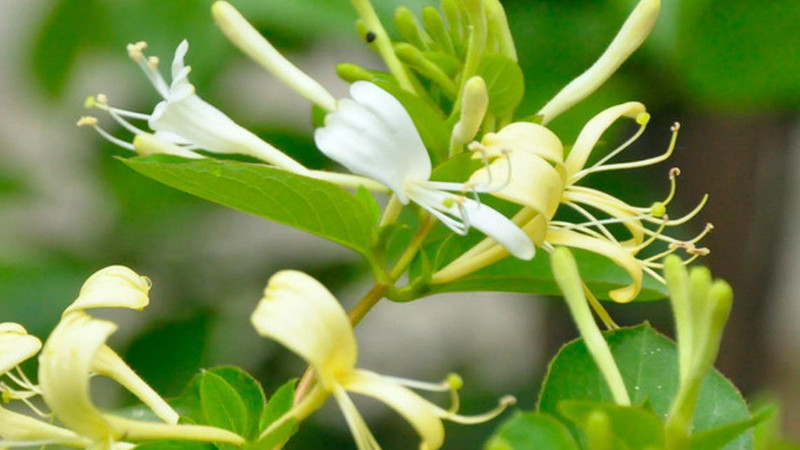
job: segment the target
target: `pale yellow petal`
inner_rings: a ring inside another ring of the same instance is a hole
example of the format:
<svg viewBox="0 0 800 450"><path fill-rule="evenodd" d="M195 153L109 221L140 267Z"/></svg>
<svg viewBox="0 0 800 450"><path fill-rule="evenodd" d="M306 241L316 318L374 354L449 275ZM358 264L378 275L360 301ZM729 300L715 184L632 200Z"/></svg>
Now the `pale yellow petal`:
<svg viewBox="0 0 800 450"><path fill-rule="evenodd" d="M331 389L336 377L354 369L357 357L356 341L352 328L345 312L334 296L321 284L310 276L298 271L282 271L275 274L269 281L262 299L251 317L251 321L259 334L277 341L303 358L317 371L317 375L327 389Z"/></svg>
<svg viewBox="0 0 800 450"><path fill-rule="evenodd" d="M139 275L127 267L116 265L99 270L88 278L81 289L78 297L64 312L65 316L70 313L94 308L115 307L122 307L137 310L141 310L149 304L148 292L152 284L148 278Z"/></svg>
<svg viewBox="0 0 800 450"><path fill-rule="evenodd" d="M42 345L41 341L36 337L28 334L24 327L16 323L8 322L0 324L0 376L34 355L39 351Z"/></svg>
<svg viewBox="0 0 800 450"><path fill-rule="evenodd" d="M119 440L119 436L92 403L89 390L90 373L93 359L98 349L102 347L107 339L117 328L114 323L93 318L81 312L75 312L64 317L48 338L41 353L39 363L39 381L43 399L56 417L68 428L95 441L106 442Z"/></svg>
<svg viewBox="0 0 800 450"><path fill-rule="evenodd" d="M516 122L506 126L498 132L486 134L481 142L490 156L501 156L504 151L525 152L534 154L554 163L561 163L563 159L563 145L557 136L550 130L540 125L527 122Z"/></svg>
<svg viewBox="0 0 800 450"><path fill-rule="evenodd" d="M420 449L435 450L441 447L444 441L444 428L439 413L441 409L404 386L374 373L362 370L356 370L346 377L340 380L342 387L348 391L372 397L384 403L393 409L412 425L421 438Z"/></svg>
<svg viewBox="0 0 800 450"><path fill-rule="evenodd" d="M469 179L469 184L491 186L507 181L506 185L502 189L495 191L489 191L492 195L533 209L538 213L546 217L552 217L559 205L564 185L564 181L556 168L552 164L536 154L523 151L511 151L507 156L496 158L488 167L484 167L475 172ZM510 171L507 169L510 163Z"/></svg>
<svg viewBox="0 0 800 450"><path fill-rule="evenodd" d="M617 120L622 117L635 118L640 114L646 112L645 106L638 102L629 102L611 107L601 112L595 116L584 126L577 139L565 162L568 178L571 178L575 173L584 168L587 160L603 133Z"/></svg>
<svg viewBox="0 0 800 450"><path fill-rule="evenodd" d="M546 241L554 246L562 246L583 249L606 257L626 271L632 279L632 283L627 286L610 291L609 296L612 300L622 303L631 301L640 293L643 277L642 265L636 258L626 251L618 244L584 235L570 230L550 229L547 234Z"/></svg>
<svg viewBox="0 0 800 450"><path fill-rule="evenodd" d="M48 444L57 444L80 447L88 447L92 442L88 439L80 436L69 430L61 428L31 417L7 410L0 406L0 447L33 446L38 446Z"/></svg>

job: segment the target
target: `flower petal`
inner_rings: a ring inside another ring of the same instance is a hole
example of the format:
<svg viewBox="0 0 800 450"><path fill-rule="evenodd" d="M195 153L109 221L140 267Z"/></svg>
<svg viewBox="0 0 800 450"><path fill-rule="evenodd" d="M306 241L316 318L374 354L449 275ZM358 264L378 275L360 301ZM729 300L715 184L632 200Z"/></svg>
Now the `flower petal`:
<svg viewBox="0 0 800 450"><path fill-rule="evenodd" d="M496 241L517 258L525 260L531 260L535 254L535 248L529 237L516 225L508 218L489 206L466 197L428 188L425 182L409 184L407 191L411 200L418 204L436 216L457 233L460 231L447 223L454 222L464 225L468 225L477 229Z"/></svg>
<svg viewBox="0 0 800 450"><path fill-rule="evenodd" d="M343 388L348 391L372 397L382 402L393 409L412 425L422 440L419 448L429 450L435 450L441 447L444 441L444 428L439 414L440 408L407 388L374 373L362 370L356 370L340 381Z"/></svg>
<svg viewBox="0 0 800 450"><path fill-rule="evenodd" d="M499 156L505 151L532 153L557 164L563 162L563 146L559 138L550 130L540 125L527 122L515 122L506 126L496 133L489 133L484 136L481 142L488 152L489 156Z"/></svg>
<svg viewBox="0 0 800 450"><path fill-rule="evenodd" d="M350 398L341 386L335 385L333 390L333 394L344 416L356 443L358 450L380 450L380 446L371 432L368 426Z"/></svg>
<svg viewBox="0 0 800 450"><path fill-rule="evenodd" d="M344 99L339 101L337 110L326 116L325 126L315 131L315 141L319 149L327 156L348 168L351 172L369 177L379 181L388 186L397 194L401 201L407 199L403 192L405 179L427 180L431 173L431 162L425 146L410 117L400 102L390 94L372 83L360 81L353 84L350 89L352 99Z"/></svg>
<svg viewBox="0 0 800 450"><path fill-rule="evenodd" d="M28 334L24 327L16 323L8 322L0 323L0 376L1 376L19 364L33 356L41 349L42 343L37 337Z"/></svg>
<svg viewBox="0 0 800 450"><path fill-rule="evenodd" d="M547 161L536 154L524 151L513 150L505 156L496 158L488 167L481 168L470 177L468 184L489 186L500 183L505 173L509 172L508 167L510 163L510 178L502 189L488 192L497 197L519 204L530 207L544 216L549 218L554 215L560 203L565 181L560 172Z"/></svg>
<svg viewBox="0 0 800 450"><path fill-rule="evenodd" d="M632 283L627 286L610 291L608 296L616 302L623 303L632 301L639 294L642 285L643 273L641 262L625 250L618 244L584 235L571 230L549 229L545 240L553 246L563 246L583 249L606 257L626 271L632 279Z"/></svg>
<svg viewBox="0 0 800 450"><path fill-rule="evenodd" d="M176 82L182 81L188 73L187 68L184 63L184 58L188 51L189 46L188 41L184 38L176 49L171 67L172 85L174 86Z"/></svg>
<svg viewBox="0 0 800 450"><path fill-rule="evenodd" d="M4 409L0 406L0 444L5 448L27 446L41 446L49 444L58 444L86 448L92 444L90 440L80 436L69 430L55 426L31 417Z"/></svg>
<svg viewBox="0 0 800 450"><path fill-rule="evenodd" d="M346 313L332 294L315 279L299 271L281 271L271 277L264 292L264 296L251 316L251 321L259 334L277 341L303 358L315 369L320 380L327 389L331 390L337 376L350 371L355 367L357 356L357 348L354 334Z"/></svg>
<svg viewBox="0 0 800 450"><path fill-rule="evenodd" d="M584 168L586 162L599 139L612 124L621 117L635 118L640 114L646 111L645 106L638 102L629 102L611 107L601 112L592 118L582 129L572 149L566 159L565 163L568 179L572 177L575 173Z"/></svg>
<svg viewBox="0 0 800 450"><path fill-rule="evenodd" d="M39 359L39 381L43 398L56 417L70 429L97 442L107 442L119 440L120 436L104 418L91 401L89 390L91 366L95 354L117 327L114 323L93 318L84 313L78 311L64 316L51 334L44 346Z"/></svg>
<svg viewBox="0 0 800 450"><path fill-rule="evenodd" d="M148 292L152 284L148 278L139 275L127 267L117 265L107 267L98 271L89 277L81 288L78 298L63 312L64 316L76 311L81 311L89 309L107 307L122 307L137 310L141 310L149 304Z"/></svg>

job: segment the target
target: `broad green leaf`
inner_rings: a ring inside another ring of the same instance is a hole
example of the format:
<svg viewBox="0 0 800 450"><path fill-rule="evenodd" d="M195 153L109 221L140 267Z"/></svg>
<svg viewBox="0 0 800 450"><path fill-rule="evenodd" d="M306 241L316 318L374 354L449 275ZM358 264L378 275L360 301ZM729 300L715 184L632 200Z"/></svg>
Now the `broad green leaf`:
<svg viewBox="0 0 800 450"><path fill-rule="evenodd" d="M206 371L201 375L199 382L200 402L206 424L229 430L242 436L247 428L248 418L248 411L242 398L230 384L221 376Z"/></svg>
<svg viewBox="0 0 800 450"><path fill-rule="evenodd" d="M520 450L537 449L560 450L577 450L578 446L570 434L569 430L560 422L550 415L541 413L517 411L514 415L503 423L494 433L484 446L484 450Z"/></svg>
<svg viewBox="0 0 800 450"><path fill-rule="evenodd" d="M518 64L502 54L488 54L482 58L477 72L486 82L489 98L489 111L497 116L505 116L514 112L524 96L524 75Z"/></svg>
<svg viewBox="0 0 800 450"><path fill-rule="evenodd" d="M290 410L293 405L295 390L295 385L297 380L293 379L285 383L273 393L266 405L260 418L259 425L259 431L262 432L277 419Z"/></svg>
<svg viewBox="0 0 800 450"><path fill-rule="evenodd" d="M605 337L619 368L633 404L642 405L649 402L654 412L663 419L667 414L678 389L678 368L677 349L674 342L652 329L647 323L635 327L622 329L607 333ZM539 411L562 417L557 405L564 400L588 400L612 403L613 399L603 378L581 339L564 345L550 364L539 399ZM746 403L736 388L717 371L713 370L708 374L701 387L693 421L693 431L697 433L750 419L750 415ZM753 449L753 434L748 432L726 446L724 450L738 450Z"/></svg>
<svg viewBox="0 0 800 450"><path fill-rule="evenodd" d="M539 247L534 259L528 262L509 257L450 283L432 286L430 293L476 291L491 291L529 293L540 295L556 296L560 295L560 291L553 277L548 253ZM609 300L608 291L630 284L630 279L625 271L604 257L587 251L572 250L578 263L582 278L592 292L601 300ZM460 254L468 248L464 244L475 243L483 237L478 233L472 232L477 239L470 240L466 237L455 236L443 244L451 249L442 248L436 261L437 267L442 268L442 262L451 259L453 254ZM636 300L642 301L663 299L667 294L665 286L645 273L642 289ZM453 253L454 246L460 249Z"/></svg>
<svg viewBox="0 0 800 450"><path fill-rule="evenodd" d="M247 426L242 434L247 440L251 440L255 438L260 430L259 421L266 403L266 397L260 383L247 373L238 367L230 366L223 366L211 369L207 372L221 377L237 392L244 404L247 414Z"/></svg>
<svg viewBox="0 0 800 450"><path fill-rule="evenodd" d="M608 442L611 444L611 448L623 450L654 449L663 449L665 444L664 428L660 418L651 411L640 407L624 407L610 403L603 403L592 401L572 401L568 400L558 403L558 409L562 415L574 422L580 428L585 430L591 427L590 422L593 415L598 413L602 415L606 421L602 433L607 433Z"/></svg>
<svg viewBox="0 0 800 450"><path fill-rule="evenodd" d="M140 173L174 188L205 199L309 232L351 248L366 256L371 243L374 221L373 206L342 188L327 182L313 179L263 165L210 159L190 160L172 157L157 156L144 158L121 159L125 164Z"/></svg>

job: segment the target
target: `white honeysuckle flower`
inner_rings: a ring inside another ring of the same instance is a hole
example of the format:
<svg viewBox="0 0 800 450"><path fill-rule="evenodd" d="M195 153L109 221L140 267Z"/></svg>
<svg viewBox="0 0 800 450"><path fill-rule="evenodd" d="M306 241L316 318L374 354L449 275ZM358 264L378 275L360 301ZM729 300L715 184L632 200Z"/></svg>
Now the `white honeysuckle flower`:
<svg viewBox="0 0 800 450"><path fill-rule="evenodd" d="M122 307L137 310L143 310L149 303L149 293L152 283L148 277L142 276L127 267L119 265L112 265L104 268L91 275L84 283L77 298L63 313L65 315L75 311L79 311L96 308L115 307Z"/></svg>
<svg viewBox="0 0 800 450"><path fill-rule="evenodd" d="M358 350L355 336L347 315L335 297L321 284L310 276L298 271L281 271L272 276L258 305L251 317L252 323L259 334L279 342L306 360L314 370L321 388L336 399L360 450L380 448L348 394L352 392L372 397L384 403L404 417L414 428L421 438L420 449L433 450L440 448L444 440L443 419L466 424L478 423L492 419L514 402L513 397L504 397L496 409L478 416L462 416L457 414L458 400L456 392L461 386L460 378L455 375L450 376L446 382L437 384L389 377L356 368ZM451 391L454 406L447 410L435 405L412 391L409 387L426 390Z"/></svg>
<svg viewBox="0 0 800 450"><path fill-rule="evenodd" d="M214 153L248 155L283 169L299 173L308 172L305 167L251 132L237 124L221 111L198 96L188 78L191 68L183 63L189 44L185 39L177 46L171 67L172 80L169 84L158 69L159 58L146 56L143 52L147 45L144 41L127 45L128 54L141 68L163 100L157 104L151 114L145 114L123 110L109 105L107 97L101 94L87 99L86 106L105 110L120 124L135 135L152 134L132 124L129 119L146 121L156 140L170 145L160 147L151 145L140 152L146 154L155 149L168 152L172 150L178 156L193 158L202 157L194 150L204 150ZM84 117L77 124L92 126L102 135L119 146L139 152L136 141L132 144L113 137L97 125L97 120L92 117Z"/></svg>
<svg viewBox="0 0 800 450"><path fill-rule="evenodd" d="M352 84L350 89L351 97L339 100L336 111L326 115L325 126L316 130L314 135L317 146L324 154L348 168L351 172L371 178L389 187L403 204L413 201L429 212L457 234L467 234L469 227L474 227L498 242L517 258L529 260L534 256L535 247L525 233L507 218L492 208L466 196L487 190L471 184L430 181L432 166L428 153L408 113L397 99L383 89L369 82L359 81ZM459 191L457 195L446 191Z"/></svg>
<svg viewBox="0 0 800 450"><path fill-rule="evenodd" d="M625 22L620 30L606 50L591 67L564 87L538 113L545 124L588 96L601 86L644 41L653 29L660 10L660 0L641 0Z"/></svg>
<svg viewBox="0 0 800 450"><path fill-rule="evenodd" d="M586 123L568 155L564 157L563 144L553 132L541 125L527 122L512 123L495 133L487 133L480 143L470 144L491 159L489 165L475 172L470 179L470 183L484 183L491 175L491 170L511 164L515 167L507 184L491 194L525 206L513 219L530 237L536 245L550 251L557 246L577 248L604 256L625 270L631 278L631 284L609 292L609 297L618 302L630 302L640 293L644 272L663 283L663 279L657 270L662 268L662 257L680 250L689 254L686 263L709 253L708 249L695 246L713 227L709 224L696 236L688 240L680 240L664 234L665 228L682 225L698 214L707 200L707 196L689 213L677 219L666 216L666 208L674 197L679 169L670 170L670 191L665 199L644 207L634 206L601 190L579 185L586 176L606 171L630 169L654 165L669 158L675 147L679 127L676 123L672 129L673 134L668 149L661 155L641 160L617 163L611 161L631 145L645 130L650 117L642 103L628 102L605 109ZM506 250L487 240L463 254L432 276L433 283L444 283L463 276L465 270L476 270L504 256ZM587 161L605 132L621 118L633 119L639 126L638 131L624 143L590 165ZM562 205L583 217L581 221L556 220L555 213ZM617 226L628 236L622 239L608 228ZM653 245L659 243L666 249L653 251ZM481 267L475 265L475 260L481 261Z"/></svg>

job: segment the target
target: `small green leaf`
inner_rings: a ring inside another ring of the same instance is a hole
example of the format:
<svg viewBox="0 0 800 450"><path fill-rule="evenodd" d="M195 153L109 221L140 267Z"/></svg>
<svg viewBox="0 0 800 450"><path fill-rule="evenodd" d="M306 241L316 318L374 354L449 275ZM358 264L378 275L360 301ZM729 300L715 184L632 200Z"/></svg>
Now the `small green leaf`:
<svg viewBox="0 0 800 450"><path fill-rule="evenodd" d="M738 437L751 428L767 420L775 414L776 410L772 409L763 409L757 413L751 418L691 435L691 450L702 450L714 448L721 448Z"/></svg>
<svg viewBox="0 0 800 450"><path fill-rule="evenodd" d="M297 419L293 418L287 420L279 425L267 435L254 442L243 447L244 450L272 450L286 442L297 430L299 425Z"/></svg>
<svg viewBox="0 0 800 450"><path fill-rule="evenodd" d="M244 404L247 414L247 424L245 431L242 435L248 440L254 439L258 434L260 430L259 425L259 420L265 407L266 399L264 392L259 382L240 368L232 366L222 366L208 370L208 372L221 377L238 393Z"/></svg>
<svg viewBox="0 0 800 450"><path fill-rule="evenodd" d="M642 405L649 401L654 413L660 417L665 418L677 393L679 383L677 349L675 343L655 331L647 324L606 333L605 337L617 364L634 405ZM576 340L565 345L550 363L539 399L539 411L563 417L558 408L559 403L566 400L587 400L612 403L613 399L605 381L581 340ZM736 388L716 370L711 370L701 386L693 421L693 431L698 433L751 419L747 405ZM751 449L753 444L753 433L746 433L727 445L724 450L740 450ZM576 428L572 427L572 431L579 435Z"/></svg>
<svg viewBox="0 0 800 450"><path fill-rule="evenodd" d="M505 116L514 112L524 96L524 76L522 70L516 62L501 54L488 54L482 58L477 72L486 82L489 98L489 111L498 116Z"/></svg>
<svg viewBox="0 0 800 450"><path fill-rule="evenodd" d="M248 413L244 402L241 397L231 385L222 377L216 374L206 371L201 376L199 380L200 401L206 424L225 429L241 435L246 431L248 419Z"/></svg>
<svg viewBox="0 0 800 450"><path fill-rule="evenodd" d="M542 413L517 411L514 415L503 423L495 432L484 446L484 450L522 450L537 449L560 450L578 450L578 446L565 426L553 417Z"/></svg>
<svg viewBox="0 0 800 450"><path fill-rule="evenodd" d="M207 159L191 160L161 155L143 158L122 159L123 163L140 173L174 188L205 199L309 232L346 246L364 255L368 255L374 224L374 207L340 187L330 183L306 177L264 165Z"/></svg>
<svg viewBox="0 0 800 450"><path fill-rule="evenodd" d="M603 432L607 433L610 440L611 448L635 450L640 449L663 449L665 444L664 427L659 417L652 412L640 407L625 407L610 403L603 403L591 401L572 401L568 400L558 403L558 409L561 414L569 419L583 429L590 427L590 421L593 414L599 413L605 416L607 424Z"/></svg>
<svg viewBox="0 0 800 450"><path fill-rule="evenodd" d="M259 422L259 432L262 432L276 420L290 410L293 405L295 390L296 379L292 379L285 383L273 393L264 409Z"/></svg>

